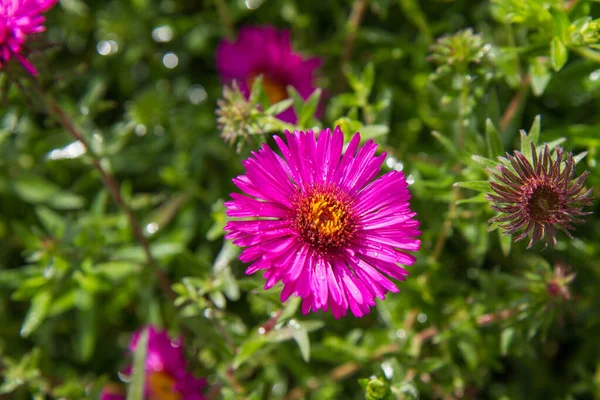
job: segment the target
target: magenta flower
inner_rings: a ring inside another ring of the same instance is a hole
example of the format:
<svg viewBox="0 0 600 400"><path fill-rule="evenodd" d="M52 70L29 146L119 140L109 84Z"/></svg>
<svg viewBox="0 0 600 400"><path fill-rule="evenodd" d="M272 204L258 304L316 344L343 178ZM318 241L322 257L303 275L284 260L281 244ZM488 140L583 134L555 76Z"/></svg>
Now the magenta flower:
<svg viewBox="0 0 600 400"><path fill-rule="evenodd" d="M187 362L184 356L182 346L183 338L172 340L166 331L160 331L151 325L135 332L129 345L129 351L135 352L143 329L148 329L148 347L145 364L145 397L150 400L205 400L201 390L206 386L206 380L197 378L187 371ZM121 395L109 386L102 394L101 400L114 400L125 399L125 395ZM132 374L132 367L130 366L125 369L124 373L128 375Z"/></svg>
<svg viewBox="0 0 600 400"><path fill-rule="evenodd" d="M286 133L287 144L278 137L274 138L283 155L283 159L266 145L244 162L247 173L232 180L245 194L231 193L233 200L225 203L228 216L234 218L225 227L227 239L233 239L233 243L246 248L241 252L240 261L253 263L245 270L248 275L263 269L267 290L280 281L284 284L280 301L285 301L292 293L303 299L302 310L304 314L313 311L330 309L335 318L343 317L349 308L355 316L362 317L375 305L375 298L384 299L388 290L395 293L399 290L385 275L403 281L408 274L400 264L413 265L415 257L406 253L420 249L418 222L413 217L417 214L410 210L408 185L402 172L392 171L375 180L386 154L375 156L377 146L371 139L359 149L360 135L355 134L343 155L344 135L338 126L333 133L328 129L317 135L311 131Z"/></svg>
<svg viewBox="0 0 600 400"><path fill-rule="evenodd" d="M24 50L25 44L29 36L42 32L46 29L43 25L45 18L41 14L55 5L59 0L0 0L0 69L14 56L31 75L36 76L37 70L24 55Z"/></svg>
<svg viewBox="0 0 600 400"><path fill-rule="evenodd" d="M286 89L288 85L293 86L305 100L316 90L313 84L316 69L321 64L321 60L317 58L303 59L301 55L292 51L289 31L284 30L280 31L273 27L265 26L263 27L245 27L241 29L237 41L231 42L225 40L221 42L217 49L216 58L217 64L222 80L226 83L236 80L244 93L248 98L250 89L257 76L262 75L262 85L272 105L288 97ZM290 108L278 115L281 120L292 123L297 122L297 117L294 111Z"/></svg>

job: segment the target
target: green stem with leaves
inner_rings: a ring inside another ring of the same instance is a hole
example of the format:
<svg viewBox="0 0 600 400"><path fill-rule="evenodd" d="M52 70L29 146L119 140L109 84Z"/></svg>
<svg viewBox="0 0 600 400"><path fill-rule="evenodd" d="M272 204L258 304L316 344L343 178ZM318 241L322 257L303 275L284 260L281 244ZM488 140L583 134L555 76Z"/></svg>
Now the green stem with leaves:
<svg viewBox="0 0 600 400"><path fill-rule="evenodd" d="M151 252L150 246L133 211L125 201L121 195L119 183L112 174L103 167L100 158L92 150L87 140L54 98L44 92L37 82L33 82L35 87L40 96L43 100L48 114L56 119L70 136L81 144L85 150L85 152L91 156L92 164L99 174L104 185L108 190L113 199L125 214L128 220L134 235L137 241L140 245L143 251L149 266L152 267L161 291L171 300L175 300L175 294L171 288L171 284L168 278L160 268Z"/></svg>

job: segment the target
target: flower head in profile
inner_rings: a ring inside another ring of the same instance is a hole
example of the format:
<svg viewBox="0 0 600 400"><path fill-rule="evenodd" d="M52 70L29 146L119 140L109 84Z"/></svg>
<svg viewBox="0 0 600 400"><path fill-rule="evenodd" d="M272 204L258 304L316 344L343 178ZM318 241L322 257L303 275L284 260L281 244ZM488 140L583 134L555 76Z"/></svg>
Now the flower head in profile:
<svg viewBox="0 0 600 400"><path fill-rule="evenodd" d="M555 264L553 273L548 275L546 286L547 292L551 299L558 301L568 301L572 299L572 293L571 295L570 285L576 276L576 273L571 271L571 266L569 266L560 261Z"/></svg>
<svg viewBox="0 0 600 400"><path fill-rule="evenodd" d="M0 69L14 57L20 62L27 72L34 76L37 76L37 70L26 57L24 53L26 41L30 36L45 31L43 24L46 18L40 15L56 4L59 0L0 0Z"/></svg>
<svg viewBox="0 0 600 400"><path fill-rule="evenodd" d="M293 294L303 299L302 312L330 310L336 318L344 316L349 308L356 317L365 316L375 304L375 298L384 299L387 292L399 292L387 276L403 281L408 274L401 265L412 265L416 258L406 252L420 249L418 222L410 208L408 185L402 172L392 171L376 179L386 155L375 156L377 145L370 140L360 147L360 135L356 133L343 153L344 136L339 126L333 133L328 129L318 134L311 132L286 132L287 143L279 137L274 138L283 156L282 158L266 145L244 162L247 174L236 177L233 181L245 194L232 193L233 200L226 202L227 215L233 219L225 227L227 239L232 239L234 244L245 247L240 256L240 261L253 263L245 270L248 275L263 269L267 290L279 282L283 283L281 302Z"/></svg>
<svg viewBox="0 0 600 400"><path fill-rule="evenodd" d="M225 40L218 46L216 56L217 66L222 79L226 83L236 80L247 97L253 84L258 76L262 75L262 84L271 104L284 100L288 97L286 87L291 86L295 88L303 99L307 99L315 89L313 83L315 76L315 71L321 63L320 59L316 58L305 59L299 54L292 51L289 31L276 29L270 26L246 27L242 28L236 41L232 42ZM292 123L297 122L297 117L294 111L290 108L277 115L281 120Z"/></svg>
<svg viewBox="0 0 600 400"><path fill-rule="evenodd" d="M172 340L166 331L160 331L151 325L135 332L129 345L129 349L132 354L136 351L142 333L146 328L148 332L147 352L145 362L145 397L150 400L205 400L201 390L206 386L206 380L197 378L187 371L187 362L183 354L182 337ZM101 400L114 400L125 399L125 395L121 394L110 385L103 391ZM133 367L129 366L123 371L127 375L131 375Z"/></svg>
<svg viewBox="0 0 600 400"><path fill-rule="evenodd" d="M587 171L575 179L575 162L571 153L564 154L564 150L560 146L555 149L553 161L550 149L546 144L539 152L531 141L531 161L523 154L517 151L505 158L500 158L501 162L495 169L488 171L492 174L490 182L493 192L486 195L492 209L502 213L488 221L492 223L498 223L506 235L511 235L521 231L516 237L515 242L529 236L528 249L535 242L545 238L547 244L556 245L556 230L561 230L571 239L574 222L584 222L580 217L591 213L582 211L583 207L592 204L591 190L585 190Z"/></svg>

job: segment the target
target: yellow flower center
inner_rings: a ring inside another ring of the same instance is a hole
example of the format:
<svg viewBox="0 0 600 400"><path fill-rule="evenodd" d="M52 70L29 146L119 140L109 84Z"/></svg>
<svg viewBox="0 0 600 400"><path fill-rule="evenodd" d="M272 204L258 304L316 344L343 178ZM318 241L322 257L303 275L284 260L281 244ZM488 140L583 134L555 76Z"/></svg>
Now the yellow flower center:
<svg viewBox="0 0 600 400"><path fill-rule="evenodd" d="M341 247L351 239L355 229L355 227L349 206L350 203L346 197L332 190L316 189L305 195L300 195L297 204L295 226L302 238L313 247L321 251L326 251Z"/></svg>
<svg viewBox="0 0 600 400"><path fill-rule="evenodd" d="M262 85L265 92L268 98L270 103L273 104L280 102L288 97L285 85L277 80L270 77L266 75L262 75ZM256 79L260 74L256 73L251 75L247 82L249 88L251 88L254 83Z"/></svg>
<svg viewBox="0 0 600 400"><path fill-rule="evenodd" d="M163 372L153 372L148 375L148 384L150 388L150 400L181 400L182 398L181 394L175 391L175 384L176 382L174 378Z"/></svg>

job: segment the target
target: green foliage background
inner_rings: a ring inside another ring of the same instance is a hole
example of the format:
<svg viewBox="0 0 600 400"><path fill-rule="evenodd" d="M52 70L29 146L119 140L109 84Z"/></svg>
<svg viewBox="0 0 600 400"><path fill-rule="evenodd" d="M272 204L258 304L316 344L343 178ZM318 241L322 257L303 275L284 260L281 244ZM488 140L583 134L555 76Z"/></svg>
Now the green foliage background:
<svg viewBox="0 0 600 400"><path fill-rule="evenodd" d="M589 0L413 0L327 1L123 0L101 1L64 0L48 14L45 37L34 43L32 59L42 74L35 84L14 64L0 73L3 98L0 119L0 399L97 398L102 387L131 359L124 355L131 332L150 322L186 336L186 351L195 373L208 377L212 399L382 399L386 398L585 399L600 398L600 325L598 280L600 273L600 223L597 202L572 241L560 234L555 248L515 243L488 229L487 220L494 215L480 193L464 188L485 189L485 182L453 186L455 182L485 181L488 175L472 156L494 157L519 148L519 129L541 131L539 144L565 138L562 146L576 154L587 151L576 171L590 170L587 186L599 197L600 92L599 3ZM308 109L298 128L342 126L347 135L357 130L374 139L414 178L412 203L421 222L423 245L408 280L366 317L335 320L328 314L301 315L296 299L281 305L277 287L265 293L261 276L245 276L235 247L223 241L224 201L234 189L230 179L242 172L241 160L280 128L261 113L253 116L269 135L245 132L255 138L238 152L220 139L215 112L222 89L215 66L215 47L243 25L270 24L291 29L295 49L324 59L319 86L325 89L325 120L316 121ZM80 129L100 163L120 181L120 194L139 220L156 263L149 265L126 214L113 202L89 154L81 154L64 128L44 111L51 98L56 100ZM547 288L560 261L577 274L572 283L560 282L571 297L552 294ZM178 299L172 301L160 290L154 269L159 267L173 284ZM172 28L172 41L155 42L152 31L163 25ZM167 51L177 54L178 66L169 70L162 62Z"/></svg>

